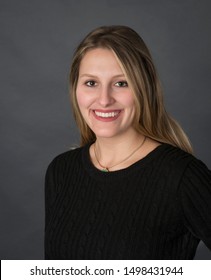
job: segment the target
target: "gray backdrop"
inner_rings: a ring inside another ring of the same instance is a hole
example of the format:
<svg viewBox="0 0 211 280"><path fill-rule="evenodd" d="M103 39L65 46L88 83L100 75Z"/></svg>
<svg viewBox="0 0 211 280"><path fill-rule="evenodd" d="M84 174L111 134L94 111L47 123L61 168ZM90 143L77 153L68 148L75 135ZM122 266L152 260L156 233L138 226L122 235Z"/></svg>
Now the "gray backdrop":
<svg viewBox="0 0 211 280"><path fill-rule="evenodd" d="M62 0L0 0L0 65L1 69L0 120L1 124L0 145L1 149L0 168L1 177L0 198L0 226L0 259L43 259L44 205L44 177L47 166L54 156L66 150L71 146L78 143L78 133L72 117L69 102L67 81L70 62L73 50L86 33L97 26L115 24L129 25L141 34L150 48L162 81L165 93L165 101L167 109L182 125L188 134L194 146L196 156L204 161L211 169L210 145L211 141L210 122L211 115L210 104L210 94L211 40L210 36L211 24L210 12L211 8L211 0L107 0L102 1ZM211 254L201 242L195 258L200 259L211 259Z"/></svg>

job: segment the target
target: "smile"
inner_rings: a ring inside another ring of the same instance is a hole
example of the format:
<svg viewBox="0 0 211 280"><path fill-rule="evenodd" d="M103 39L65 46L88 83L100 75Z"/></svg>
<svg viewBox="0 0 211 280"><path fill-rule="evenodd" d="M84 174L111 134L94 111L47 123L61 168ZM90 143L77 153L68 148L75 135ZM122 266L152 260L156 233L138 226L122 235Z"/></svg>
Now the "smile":
<svg viewBox="0 0 211 280"><path fill-rule="evenodd" d="M108 111L107 112L103 111L93 110L94 116L99 120L111 121L117 119L121 111L122 110L118 110Z"/></svg>
<svg viewBox="0 0 211 280"><path fill-rule="evenodd" d="M106 113L102 112L95 111L95 113L97 116L105 118L114 117L120 113L118 111Z"/></svg>

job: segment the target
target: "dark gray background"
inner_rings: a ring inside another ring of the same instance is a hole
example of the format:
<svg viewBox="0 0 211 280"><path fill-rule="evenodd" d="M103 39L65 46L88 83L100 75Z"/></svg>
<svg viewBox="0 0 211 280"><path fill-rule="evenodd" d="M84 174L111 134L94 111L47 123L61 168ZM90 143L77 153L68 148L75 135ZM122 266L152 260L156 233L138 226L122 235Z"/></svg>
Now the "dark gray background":
<svg viewBox="0 0 211 280"><path fill-rule="evenodd" d="M211 21L210 13L211 7L211 1L207 0L109 0L105 1L57 0L0 0L0 63L1 73L0 116L1 128L0 141L1 152L0 170L1 178L0 201L0 243L0 259L43 259L44 203L44 177L47 166L53 157L78 143L78 133L71 114L68 93L68 72L73 50L86 33L98 26L102 25L119 24L128 25L141 34L150 48L162 81L165 93L165 101L167 109L181 124L189 136L195 149L196 156L201 159L211 168L210 144L211 140L210 122L211 118L210 98L211 37L210 39ZM211 254L201 242L195 258L199 259L211 259Z"/></svg>

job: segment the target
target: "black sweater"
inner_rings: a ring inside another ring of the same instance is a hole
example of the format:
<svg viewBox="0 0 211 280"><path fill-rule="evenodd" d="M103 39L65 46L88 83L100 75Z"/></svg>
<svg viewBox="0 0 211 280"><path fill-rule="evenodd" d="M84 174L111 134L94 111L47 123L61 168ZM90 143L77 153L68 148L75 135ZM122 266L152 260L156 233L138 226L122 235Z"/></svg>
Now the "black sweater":
<svg viewBox="0 0 211 280"><path fill-rule="evenodd" d="M46 175L46 187L45 191L46 213L45 236L45 259L52 259L180 259L193 259L200 239L211 249L211 173L203 163L184 151L166 144L162 144L144 158L127 168L117 171L107 173L96 169L90 161L89 152L89 145L69 151L58 156L49 165Z"/></svg>

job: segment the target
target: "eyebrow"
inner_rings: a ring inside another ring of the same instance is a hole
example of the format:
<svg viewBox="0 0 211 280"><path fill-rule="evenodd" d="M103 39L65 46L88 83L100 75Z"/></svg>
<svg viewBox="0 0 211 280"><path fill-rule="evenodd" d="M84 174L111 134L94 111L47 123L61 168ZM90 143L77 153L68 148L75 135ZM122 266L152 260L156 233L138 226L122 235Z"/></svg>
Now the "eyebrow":
<svg viewBox="0 0 211 280"><path fill-rule="evenodd" d="M86 77L95 78L99 78L95 75L91 74L83 74L79 76L79 78ZM125 75L123 74L120 74L112 76L112 78L119 78L122 77L120 78L124 77L125 79Z"/></svg>

